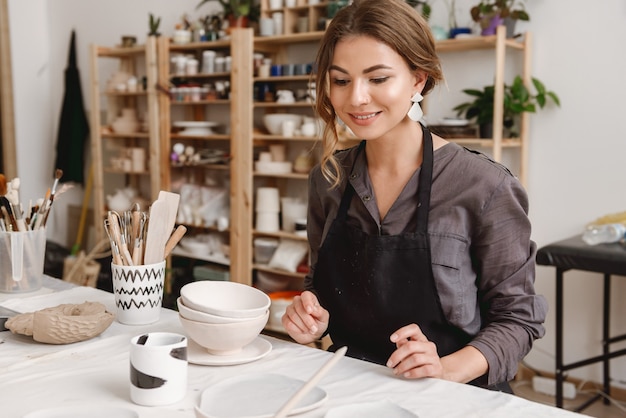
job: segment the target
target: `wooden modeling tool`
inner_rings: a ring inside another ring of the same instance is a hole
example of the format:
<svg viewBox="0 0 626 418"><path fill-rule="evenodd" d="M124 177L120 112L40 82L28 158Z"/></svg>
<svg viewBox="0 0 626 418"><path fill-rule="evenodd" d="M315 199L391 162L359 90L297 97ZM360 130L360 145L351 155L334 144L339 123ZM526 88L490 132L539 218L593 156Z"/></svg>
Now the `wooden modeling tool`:
<svg viewBox="0 0 626 418"><path fill-rule="evenodd" d="M166 243L165 248L164 258L167 258L171 252L186 232L187 228L180 224L172 234Z"/></svg>
<svg viewBox="0 0 626 418"><path fill-rule="evenodd" d="M165 245L172 228L167 229L168 210L165 201L157 200L150 206L148 224L145 242L144 263L146 265L157 263L163 261L163 256L165 249Z"/></svg>

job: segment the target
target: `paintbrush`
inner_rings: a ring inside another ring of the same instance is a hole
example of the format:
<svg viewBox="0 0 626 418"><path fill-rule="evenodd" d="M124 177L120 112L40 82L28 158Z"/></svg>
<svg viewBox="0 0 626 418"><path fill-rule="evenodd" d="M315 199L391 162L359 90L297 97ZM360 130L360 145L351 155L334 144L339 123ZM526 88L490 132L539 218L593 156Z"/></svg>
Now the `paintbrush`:
<svg viewBox="0 0 626 418"><path fill-rule="evenodd" d="M55 176L53 184L51 191L51 200L54 200L54 195L55 197L57 187L61 177L62 177L63 173L63 170L59 169L56 169L55 172Z"/></svg>
<svg viewBox="0 0 626 418"><path fill-rule="evenodd" d="M7 188L6 197L11 205L14 217L19 231L26 231L27 229L25 221L23 216L23 212L19 197L20 179L16 177L8 183Z"/></svg>
<svg viewBox="0 0 626 418"><path fill-rule="evenodd" d="M45 210L42 225L45 228L47 221L51 206L52 206L56 192L56 189L58 185L59 181L63 174L63 170L59 169L55 169L55 176L52 188L50 192L45 205L44 206Z"/></svg>

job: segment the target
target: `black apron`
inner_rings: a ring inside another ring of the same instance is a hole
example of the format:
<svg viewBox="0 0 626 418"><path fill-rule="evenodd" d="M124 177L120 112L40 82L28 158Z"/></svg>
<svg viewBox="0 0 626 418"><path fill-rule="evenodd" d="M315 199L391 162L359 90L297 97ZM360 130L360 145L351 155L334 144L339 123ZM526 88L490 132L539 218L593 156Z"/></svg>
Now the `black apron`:
<svg viewBox="0 0 626 418"><path fill-rule="evenodd" d="M322 306L331 312L329 327L330 336L335 347L347 346L349 356L384 365L396 347L389 339L390 335L401 327L413 323L417 323L428 339L436 344L439 356L444 356L460 349L470 340L470 336L448 323L443 313L432 272L429 240L427 230L433 162L433 147L431 133L423 127L423 161L419 178L417 218L416 231L395 235L369 235L347 223L348 208L355 193L352 185L348 182L341 201L337 216L332 225L319 252L313 283ZM365 146L364 140L359 147L359 154Z"/></svg>
<svg viewBox="0 0 626 418"><path fill-rule="evenodd" d="M443 312L432 271L428 226L433 165L433 139L427 128L423 127L423 161L419 177L417 219L416 231L395 235L369 235L347 222L347 213L355 192L349 181L343 194L337 216L333 222L319 252L313 278L313 285L321 305L331 313L328 331L333 342L332 350L344 346L349 347L346 355L384 365L396 347L389 339L391 334L403 326L413 323L419 325L425 336L437 346L438 355L442 357L459 350L471 340L471 336L449 323ZM358 153L363 151L365 144L364 140L359 147Z"/></svg>

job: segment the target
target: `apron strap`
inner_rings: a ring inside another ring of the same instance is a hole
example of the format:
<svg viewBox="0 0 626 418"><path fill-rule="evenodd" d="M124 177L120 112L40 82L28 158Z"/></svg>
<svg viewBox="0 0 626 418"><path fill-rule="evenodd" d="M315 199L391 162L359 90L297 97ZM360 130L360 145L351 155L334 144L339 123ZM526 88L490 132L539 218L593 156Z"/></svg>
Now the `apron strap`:
<svg viewBox="0 0 626 418"><path fill-rule="evenodd" d="M418 188L418 206L416 216L417 214L417 232L422 232L426 233L428 229L428 217L430 205L431 186L432 182L433 162L434 157L432 136L429 130L424 126L420 124L422 128L423 136L423 160L419 177Z"/></svg>
<svg viewBox="0 0 626 418"><path fill-rule="evenodd" d="M347 213L353 196L355 192L353 187L348 179L345 190L342 197L336 218L342 221L345 221L347 217ZM357 153L357 157L365 147L366 140L362 140L358 147ZM350 171L350 176L354 168L354 164L356 163L356 157Z"/></svg>

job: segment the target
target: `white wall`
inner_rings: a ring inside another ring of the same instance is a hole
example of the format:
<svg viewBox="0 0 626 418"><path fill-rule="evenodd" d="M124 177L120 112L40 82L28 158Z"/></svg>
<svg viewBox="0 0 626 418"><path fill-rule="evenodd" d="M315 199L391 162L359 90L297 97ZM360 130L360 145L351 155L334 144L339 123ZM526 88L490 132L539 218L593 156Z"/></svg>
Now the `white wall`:
<svg viewBox="0 0 626 418"><path fill-rule="evenodd" d="M603 215L626 210L626 198L623 163L626 153L623 99L626 95L626 56L623 52L623 43L626 38L626 3L622 0L606 0L590 9L588 0L526 0L526 5L532 20L518 27L533 31L532 73L561 96L562 108L551 107L531 117L528 188L534 229L533 238L540 246L580 233L585 223ZM8 0L12 40L18 167L24 190L23 199L41 197L52 180L56 133L63 91L63 77L71 28L76 29L79 65L86 105L90 104L88 46L92 43L111 45L119 43L121 35L136 35L141 44L145 38L149 11L163 18L161 30L167 36L182 13L198 14L194 9L199 0L182 0L174 2L166 0ZM566 361L575 361L582 357L600 354L601 276L588 273L571 272L566 274ZM527 359L529 365L544 370L554 370L554 312L550 311L546 325L548 334L535 347ZM445 68L451 97L465 87L482 87L481 83L473 85L477 72L474 62L466 66ZM613 300L613 332L626 332L626 304L621 303L626 285L619 276L615 281ZM66 216L63 205L55 201L54 217L49 233L50 239L70 245L75 237L67 237L63 226ZM538 266L536 288L554 302L554 268ZM432 23L447 26L445 0L434 0ZM572 376L600 381L600 367L595 365L570 372ZM612 360L612 372L617 384L626 380L626 360ZM475 0L457 0L460 22L469 22L467 11ZM62 200L80 203L83 190L77 189ZM490 62L481 74L490 74L493 66Z"/></svg>

